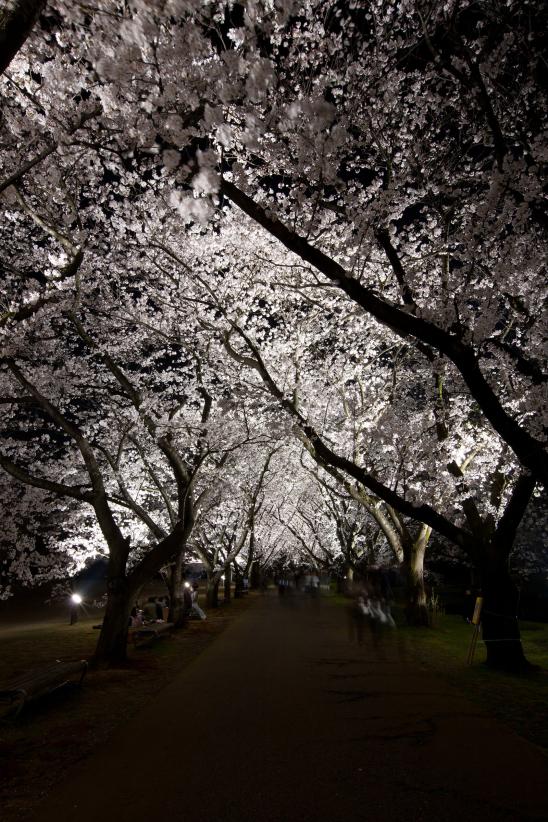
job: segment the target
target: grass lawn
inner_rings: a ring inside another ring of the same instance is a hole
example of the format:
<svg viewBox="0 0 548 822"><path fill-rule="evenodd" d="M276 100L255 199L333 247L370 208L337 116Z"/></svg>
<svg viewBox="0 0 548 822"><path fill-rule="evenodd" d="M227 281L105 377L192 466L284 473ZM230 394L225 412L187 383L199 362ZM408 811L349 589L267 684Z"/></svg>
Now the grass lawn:
<svg viewBox="0 0 548 822"><path fill-rule="evenodd" d="M82 688L71 687L27 705L15 722L0 722L0 804L3 822L23 820L37 807L41 799L56 783L64 778L66 768L88 755L117 729L126 723L208 645L254 599L252 593L248 598L233 600L230 606L208 611L207 621L190 621L187 627L151 644L129 647L128 667L103 671L89 671ZM99 633L92 628L99 621L96 616L70 626L66 623L21 629L14 626L0 633L0 683L56 660L88 659L92 656Z"/></svg>
<svg viewBox="0 0 548 822"><path fill-rule="evenodd" d="M473 626L464 622L460 616L440 615L435 617L434 626L430 629L398 628L406 640L409 653L423 665L440 673L457 687L523 736L548 751L548 669L548 624L524 622L520 624L524 651L529 661L543 667L542 672L525 676L510 675L489 670L485 665L485 646L479 638L473 665L467 667L466 662Z"/></svg>

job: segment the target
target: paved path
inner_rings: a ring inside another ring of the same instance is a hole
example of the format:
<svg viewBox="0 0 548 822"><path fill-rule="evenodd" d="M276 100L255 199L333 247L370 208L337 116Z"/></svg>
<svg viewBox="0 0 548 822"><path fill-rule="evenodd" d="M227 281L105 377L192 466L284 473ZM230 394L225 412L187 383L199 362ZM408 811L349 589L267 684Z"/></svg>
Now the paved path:
<svg viewBox="0 0 548 822"><path fill-rule="evenodd" d="M106 747L75 768L42 807L33 822L151 822L155 820L188 822L384 822L506 820L548 820L548 760L537 750L452 691L439 679L401 659L397 643L383 651L385 659L378 659L368 644L360 648L348 641L343 610L329 601L318 605L298 599L286 603L269 594L252 605L173 682L159 693L156 701L116 734Z"/></svg>

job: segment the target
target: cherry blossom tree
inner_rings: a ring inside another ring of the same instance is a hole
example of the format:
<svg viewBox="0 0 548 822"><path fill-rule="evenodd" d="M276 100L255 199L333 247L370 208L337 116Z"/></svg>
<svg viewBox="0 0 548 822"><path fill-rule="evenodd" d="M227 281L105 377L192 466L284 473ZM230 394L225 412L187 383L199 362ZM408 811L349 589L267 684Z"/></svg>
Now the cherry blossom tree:
<svg viewBox="0 0 548 822"><path fill-rule="evenodd" d="M92 9L51 0L49 28L36 29L11 62L2 86L8 112L2 123L2 175L14 237L8 240L9 284L5 293L4 330L64 304L91 262L111 285L129 258L142 274L133 322L161 332L192 307L186 321L196 335L213 336L216 362L232 356L231 402L269 420L278 438L293 430L325 471L338 473L373 510L386 512L387 538L417 546L415 576L430 528L466 549L483 573L486 601L484 625L491 663L522 663L508 559L516 530L537 482L546 485L544 327L538 308L545 296L545 215L542 177L546 161L544 26L547 11L537 0L427 5L418 0L387 4L381 0L350 8L331 2L228 5L222 2L96 3ZM356 437L355 414L346 413L365 370L370 412ZM57 223L43 211L47 189L67 219L62 231L32 234ZM118 306L117 286L112 285L101 307ZM116 276L104 265L117 242ZM325 374L329 361L342 378Z"/></svg>
<svg viewBox="0 0 548 822"><path fill-rule="evenodd" d="M129 273L124 249L115 248L105 261L108 234L96 232L77 280L55 300L47 301L24 321L11 321L2 360L2 410L8 435L0 464L16 480L60 497L90 505L109 553L109 587L107 607L96 655L98 661L117 662L125 657L129 610L140 587L154 572L181 553L191 532L203 487L198 487L198 473L207 488L207 469L215 473L217 455L233 445L229 435L248 439L248 431L230 427L226 414L216 430L213 393L220 380L214 370L209 381L203 369L207 359L207 341L187 312L185 327L178 326L183 316L163 317L150 294L146 294L138 257ZM97 281L91 274L92 265L99 267L110 265L110 279ZM33 214L45 233L50 226L37 214ZM56 242L70 244L66 236L55 232Z"/></svg>

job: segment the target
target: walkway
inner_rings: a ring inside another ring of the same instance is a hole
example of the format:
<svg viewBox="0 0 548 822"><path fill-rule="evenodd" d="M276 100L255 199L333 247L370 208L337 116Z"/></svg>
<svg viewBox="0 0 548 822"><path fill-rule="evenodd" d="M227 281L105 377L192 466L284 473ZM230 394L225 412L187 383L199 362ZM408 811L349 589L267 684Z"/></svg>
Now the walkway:
<svg viewBox="0 0 548 822"><path fill-rule="evenodd" d="M269 594L251 606L170 685L159 693L157 700L114 737L107 747L76 767L64 784L43 804L33 822L108 822L113 818L125 822L324 822L426 822L451 822L548 820L548 760L537 750L452 691L438 678L400 659L396 644L386 649L384 661L376 659L372 647L349 644L342 609L328 601L317 605L302 598L283 602Z"/></svg>

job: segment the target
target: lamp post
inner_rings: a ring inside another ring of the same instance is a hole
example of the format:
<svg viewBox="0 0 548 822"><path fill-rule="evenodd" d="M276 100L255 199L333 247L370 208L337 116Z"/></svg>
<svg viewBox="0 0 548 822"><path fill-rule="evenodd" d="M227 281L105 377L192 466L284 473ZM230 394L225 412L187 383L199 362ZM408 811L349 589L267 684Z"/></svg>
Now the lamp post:
<svg viewBox="0 0 548 822"><path fill-rule="evenodd" d="M74 624L78 621L79 611L79 606L82 601L82 596L76 593L73 593L70 598L70 625Z"/></svg>

